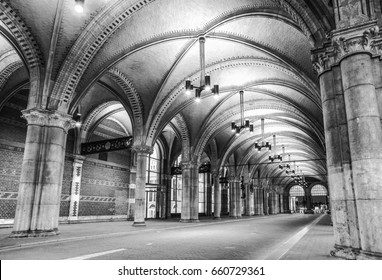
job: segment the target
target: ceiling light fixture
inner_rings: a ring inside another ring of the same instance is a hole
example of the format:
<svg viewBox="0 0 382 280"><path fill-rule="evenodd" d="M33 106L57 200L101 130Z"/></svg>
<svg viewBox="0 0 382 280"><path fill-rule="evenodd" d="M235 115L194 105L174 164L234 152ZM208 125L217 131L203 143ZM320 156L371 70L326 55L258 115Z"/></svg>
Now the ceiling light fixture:
<svg viewBox="0 0 382 280"><path fill-rule="evenodd" d="M300 169L298 165L296 169L296 164L294 161L294 169L291 169L289 164L280 164L279 167L280 169L285 171L285 173L289 176L299 185L306 188L308 185L305 179L304 173ZM288 160L290 163L290 153L288 156Z"/></svg>
<svg viewBox="0 0 382 280"><path fill-rule="evenodd" d="M76 117L75 118L75 126L79 128L79 126L80 128L82 124L81 123L81 114L77 113Z"/></svg>
<svg viewBox="0 0 382 280"><path fill-rule="evenodd" d="M75 0L75 4L74 8L77 13L83 13L84 9L84 1L86 0Z"/></svg>
<svg viewBox="0 0 382 280"><path fill-rule="evenodd" d="M214 96L217 97L219 96L219 87L216 83L211 89L211 85L210 76L205 74L205 40L204 36L199 38L200 52L200 64L201 68L200 77L200 86L198 87L192 85L190 80L186 80L185 89L186 87L186 94L190 94L193 89L195 89L195 94L196 102L199 102L201 97L201 92L203 91L210 92L214 93Z"/></svg>
<svg viewBox="0 0 382 280"><path fill-rule="evenodd" d="M260 145L257 141L255 144L255 149L259 152L264 148L269 151L271 150L271 144L268 142L264 142L264 118L262 118L261 121L261 143Z"/></svg>
<svg viewBox="0 0 382 280"><path fill-rule="evenodd" d="M240 97L240 105L241 121L239 125L235 124L237 123L232 121L231 126L232 131L236 133L236 135L239 135L241 131L245 129L250 131L250 133L253 133L254 129L254 127L252 123L247 119L244 120L244 91L239 91Z"/></svg>
<svg viewBox="0 0 382 280"><path fill-rule="evenodd" d="M274 160L279 160L281 163L282 159L282 155L279 154L278 156L276 153L277 149L276 148L276 135L273 135L273 142L274 152L273 156L271 155L269 156L269 160L272 162L274 162ZM284 151L284 146L282 146L282 147Z"/></svg>

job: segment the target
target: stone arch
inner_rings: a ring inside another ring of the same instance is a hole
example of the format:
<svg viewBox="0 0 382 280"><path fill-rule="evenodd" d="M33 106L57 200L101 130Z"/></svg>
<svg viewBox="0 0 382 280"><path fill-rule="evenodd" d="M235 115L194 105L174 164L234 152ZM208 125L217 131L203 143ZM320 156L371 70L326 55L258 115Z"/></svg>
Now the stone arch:
<svg viewBox="0 0 382 280"><path fill-rule="evenodd" d="M64 112L68 110L70 102L79 81L85 70L96 54L104 44L125 21L137 12L156 0L141 0L132 4L128 1L120 0L115 0L114 2L106 6L100 13L95 16L82 33L72 47L59 73L57 80L53 89L51 101L49 107L57 109Z"/></svg>
<svg viewBox="0 0 382 280"><path fill-rule="evenodd" d="M190 140L189 131L186 123L183 116L181 114L177 114L179 115L175 116L175 121L179 129L181 137L182 145L182 155L189 157L190 155L190 148L191 150L190 144ZM185 158L181 157L183 161L187 161L191 159L189 158Z"/></svg>
<svg viewBox="0 0 382 280"><path fill-rule="evenodd" d="M106 74L113 79L123 90L129 101L130 105L132 109L134 127L139 130L143 130L143 117L144 119L143 110L143 105L139 95L133 85L126 76L117 69L112 67Z"/></svg>
<svg viewBox="0 0 382 280"><path fill-rule="evenodd" d="M116 101L111 101L102 104L93 109L85 118L83 122L83 124L81 128L81 139L84 140L88 138L88 135L91 129L92 129L93 123L96 118L102 111L111 106L114 105L120 104L120 102Z"/></svg>
<svg viewBox="0 0 382 280"><path fill-rule="evenodd" d="M38 45L31 32L26 25L22 19L12 7L11 5L4 0L0 0L0 21L4 23L8 30L1 28L0 32L5 32L10 31L6 34L4 34L8 40L12 40L10 43L14 46L19 53L22 59L29 70L31 76L33 76L33 69L37 68L38 72L43 63L41 54ZM7 37L11 35L11 38Z"/></svg>
<svg viewBox="0 0 382 280"><path fill-rule="evenodd" d="M40 49L33 35L23 20L12 7L10 4L3 0L0 0L0 20L4 25L0 25L0 31L11 44L19 55L23 63L26 67L29 73L30 87L30 91L28 104L28 108L39 107L43 106L40 92L42 89L41 76L43 71L44 63Z"/></svg>
<svg viewBox="0 0 382 280"><path fill-rule="evenodd" d="M211 139L218 130L222 123L230 124L227 122L230 118L239 113L239 109L236 108L228 111L223 115L216 118L210 123L205 127L202 128L202 134L195 148L195 153L199 155L205 146L207 142ZM284 105L280 103L276 102L266 104L257 104L246 108L246 110L251 110L255 109L264 108L278 109L288 113L290 115L297 119L302 121L303 123L315 125L311 121L301 114L298 108L294 108L288 105Z"/></svg>
<svg viewBox="0 0 382 280"><path fill-rule="evenodd" d="M23 67L23 63L19 60L15 60L17 61L12 62L4 67L0 72L0 92L7 81L10 76L17 70L22 67Z"/></svg>
<svg viewBox="0 0 382 280"><path fill-rule="evenodd" d="M218 61L206 66L206 73L211 74L212 72L219 71L223 68L230 68L242 66L257 66L266 67L280 71L286 74L303 85L309 90L318 94L318 89L298 73L281 63L266 59L260 59L256 57L235 57L225 61ZM163 127L163 123L165 123L176 114L193 102L193 100L188 100L182 103L173 114L165 116L165 112L169 110L174 99L178 98L182 94L184 93L184 88L185 80L178 83L170 92L171 92L160 105L158 103L158 109L155 115L150 122L150 126L147 133L149 139L155 137L155 131ZM197 71L188 77L194 83L200 77L200 72ZM314 122L307 120L312 123L313 127L317 125ZM298 111L296 107L294 111Z"/></svg>

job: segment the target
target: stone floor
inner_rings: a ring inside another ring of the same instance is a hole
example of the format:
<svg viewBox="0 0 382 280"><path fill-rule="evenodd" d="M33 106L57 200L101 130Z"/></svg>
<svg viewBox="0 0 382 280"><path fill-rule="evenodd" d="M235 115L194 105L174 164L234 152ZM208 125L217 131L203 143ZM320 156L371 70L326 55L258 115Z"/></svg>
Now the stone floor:
<svg viewBox="0 0 382 280"><path fill-rule="evenodd" d="M103 259L126 260L161 260L165 259L180 260L248 260L252 259L265 260L326 260L335 259L328 254L333 247L333 236L329 215L293 214L280 214L280 215L245 217L238 219L225 217L220 220L214 220L210 218L201 218L200 223L179 223L178 219L162 220L147 220L147 227L131 227L132 222L116 222L65 224L60 224L60 235L52 237L13 239L8 238L12 228L0 228L0 259Z"/></svg>

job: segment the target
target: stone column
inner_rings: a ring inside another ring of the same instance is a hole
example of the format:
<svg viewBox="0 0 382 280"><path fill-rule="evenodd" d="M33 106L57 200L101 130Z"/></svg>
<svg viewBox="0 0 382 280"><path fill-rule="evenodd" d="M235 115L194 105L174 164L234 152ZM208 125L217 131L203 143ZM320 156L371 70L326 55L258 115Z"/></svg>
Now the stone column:
<svg viewBox="0 0 382 280"><path fill-rule="evenodd" d="M259 215L264 215L264 192L262 188L258 188L258 203Z"/></svg>
<svg viewBox="0 0 382 280"><path fill-rule="evenodd" d="M345 13L347 17L351 14L351 23L348 18L344 17L338 23L342 24L341 29L334 30L331 42L313 52L313 59L315 68L320 75L320 84L323 103L328 169L328 175L332 214L335 237L335 249L331 254L349 259L362 258L382 258L382 241L377 237L382 226L382 191L379 186L382 179L382 134L380 122L380 116L374 83L380 77L374 77L372 57L379 59L380 53L378 46L380 38L376 20L365 21L364 16L357 18L356 9L353 13ZM343 1L337 10L357 8Z"/></svg>
<svg viewBox="0 0 382 280"><path fill-rule="evenodd" d="M182 207L181 218L180 222L199 222L198 216L199 208L199 190L198 167L198 163L191 161L186 161L181 163L182 165Z"/></svg>
<svg viewBox="0 0 382 280"><path fill-rule="evenodd" d="M280 213L280 209L279 206L280 208L279 199L279 194L277 193L274 194L275 206L275 213L273 214L278 214Z"/></svg>
<svg viewBox="0 0 382 280"><path fill-rule="evenodd" d="M214 219L221 219L220 214L221 216L221 209L222 199L221 186L219 182L219 176L218 172L213 172L212 175L213 175L214 199Z"/></svg>
<svg viewBox="0 0 382 280"><path fill-rule="evenodd" d="M280 211L280 213L285 213L284 208L284 206L283 195L281 195L279 194L280 209L279 207Z"/></svg>
<svg viewBox="0 0 382 280"><path fill-rule="evenodd" d="M268 204L269 210L268 214L271 215L275 214L275 205L274 194L273 192L269 192L268 199Z"/></svg>
<svg viewBox="0 0 382 280"><path fill-rule="evenodd" d="M212 190L213 186L212 185L211 174L209 173L207 173L207 193L206 197L207 209L206 215L209 216L213 215L212 214L213 209L212 208Z"/></svg>
<svg viewBox="0 0 382 280"><path fill-rule="evenodd" d="M58 223L64 164L67 133L69 129L74 127L75 123L69 115L56 111L51 111L40 109L29 109L23 111L23 117L27 120L28 124L24 155L21 174L16 211L13 229L12 233L10 237L29 237L54 235L58 234Z"/></svg>
<svg viewBox="0 0 382 280"><path fill-rule="evenodd" d="M235 183L236 189L236 217L239 218L242 216L242 195L241 182L239 178L237 178Z"/></svg>
<svg viewBox="0 0 382 280"><path fill-rule="evenodd" d="M162 186L161 187L163 195L162 196L162 200L163 206L162 204L163 213L161 213L161 218L171 218L171 182L172 178L171 173L171 168L168 159L163 159L163 173L161 177L162 178L161 182Z"/></svg>
<svg viewBox="0 0 382 280"><path fill-rule="evenodd" d="M134 146L133 148L136 152L137 159L135 193L135 198L134 219L133 226L146 226L145 221L145 217L146 207L145 203L146 195L146 181L147 159L148 155L152 153L152 148L148 146L143 145L141 146Z"/></svg>
<svg viewBox="0 0 382 280"><path fill-rule="evenodd" d="M345 108L343 100L342 81L340 72L338 67L332 71L325 71L320 77L320 84L322 99L325 133L328 175L329 186L331 195L332 220L334 229L335 243L335 248L353 248L359 251L359 236L357 230L351 230L351 228L356 228L358 221L355 212L356 207L354 202L353 185L351 170L350 156L347 125ZM339 126L339 122L342 118L342 126Z"/></svg>
<svg viewBox="0 0 382 280"><path fill-rule="evenodd" d="M283 208L284 206L283 211L285 213L290 213L289 197L289 195L287 195L284 193L282 197L283 201Z"/></svg>
<svg viewBox="0 0 382 280"><path fill-rule="evenodd" d="M263 203L264 215L269 215L269 211L268 200L269 195L267 191L268 190L263 189Z"/></svg>
<svg viewBox="0 0 382 280"><path fill-rule="evenodd" d="M191 191L191 200L190 204L191 212L191 217L190 221L193 222L199 222L199 171L199 163L195 161L193 164L193 168L191 168L192 178L192 183L190 191Z"/></svg>
<svg viewBox="0 0 382 280"><path fill-rule="evenodd" d="M254 189L249 182L247 182L246 187L246 215L250 216L254 215L255 212L254 207Z"/></svg>
<svg viewBox="0 0 382 280"><path fill-rule="evenodd" d="M227 215L229 212L228 194L229 190L227 189L221 189L221 215Z"/></svg>
<svg viewBox="0 0 382 280"><path fill-rule="evenodd" d="M166 200L165 198L166 209L165 218L171 218L171 182L172 178L170 174L166 174L164 177L166 178L164 184L165 184Z"/></svg>
<svg viewBox="0 0 382 280"><path fill-rule="evenodd" d="M237 199L237 192L236 181L234 177L231 177L229 180L229 213L230 217L237 217L237 206L238 208Z"/></svg>
<svg viewBox="0 0 382 280"><path fill-rule="evenodd" d="M81 180L82 176L82 170L83 164L85 157L80 155L74 155L73 170L72 180L71 191L70 202L69 215L68 220L71 221L77 221L78 219L79 206L80 198Z"/></svg>
<svg viewBox="0 0 382 280"><path fill-rule="evenodd" d="M342 75L345 102L351 155L354 187L357 209L359 230L361 239L362 257L377 257L382 258L382 242L381 238L382 220L382 190L381 186L382 178L382 132L380 122L380 116L374 84L371 59L369 54L360 53L344 58L340 64Z"/></svg>

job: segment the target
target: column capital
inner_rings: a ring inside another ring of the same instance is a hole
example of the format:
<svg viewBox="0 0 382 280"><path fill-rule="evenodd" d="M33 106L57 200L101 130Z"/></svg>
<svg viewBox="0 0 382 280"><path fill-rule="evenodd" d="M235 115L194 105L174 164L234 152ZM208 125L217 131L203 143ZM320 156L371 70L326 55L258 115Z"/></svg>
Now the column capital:
<svg viewBox="0 0 382 280"><path fill-rule="evenodd" d="M370 21L361 25L350 27L352 28L338 29L333 31L328 41L323 46L312 51L312 59L314 71L319 75L335 66L340 64L341 60L351 55L359 53L367 53L373 56L380 56L382 53L382 37L379 33L379 28L376 21Z"/></svg>
<svg viewBox="0 0 382 280"><path fill-rule="evenodd" d="M86 156L84 156L77 154L73 154L73 155L72 157L74 162L77 163L83 164L83 162L86 158Z"/></svg>
<svg viewBox="0 0 382 280"><path fill-rule="evenodd" d="M58 127L63 129L67 133L69 129L74 128L76 124L71 115L66 114L59 111L48 110L35 108L30 109L22 110L22 117L27 120L28 125L46 126L51 127Z"/></svg>
<svg viewBox="0 0 382 280"><path fill-rule="evenodd" d="M195 160L190 160L186 161L182 161L180 164L182 167L182 169L188 169L194 167L199 168L199 161Z"/></svg>
<svg viewBox="0 0 382 280"><path fill-rule="evenodd" d="M152 154L153 152L153 148L150 146L142 144L143 145L134 145L132 148L135 152L139 153L148 154Z"/></svg>

